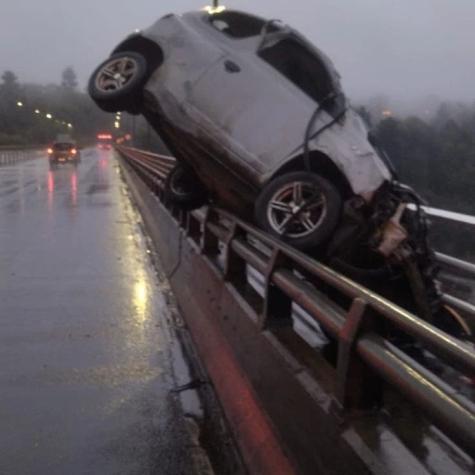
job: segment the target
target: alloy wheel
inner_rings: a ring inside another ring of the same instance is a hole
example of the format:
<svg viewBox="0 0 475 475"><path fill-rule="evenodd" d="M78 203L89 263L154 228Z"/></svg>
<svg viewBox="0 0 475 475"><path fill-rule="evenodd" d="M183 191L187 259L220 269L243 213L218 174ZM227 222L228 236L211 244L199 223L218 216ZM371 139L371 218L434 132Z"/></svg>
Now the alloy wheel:
<svg viewBox="0 0 475 475"><path fill-rule="evenodd" d="M327 212L327 204L326 199L322 191L315 188L315 185L301 181L294 181L279 189L273 196L268 205L267 214L268 221L275 232L282 236L293 238L299 238L307 236L316 230L325 219Z"/></svg>
<svg viewBox="0 0 475 475"><path fill-rule="evenodd" d="M111 60L104 65L97 74L95 84L97 89L103 92L115 92L125 87L137 73L139 69L137 61L133 58L125 56L124 57Z"/></svg>

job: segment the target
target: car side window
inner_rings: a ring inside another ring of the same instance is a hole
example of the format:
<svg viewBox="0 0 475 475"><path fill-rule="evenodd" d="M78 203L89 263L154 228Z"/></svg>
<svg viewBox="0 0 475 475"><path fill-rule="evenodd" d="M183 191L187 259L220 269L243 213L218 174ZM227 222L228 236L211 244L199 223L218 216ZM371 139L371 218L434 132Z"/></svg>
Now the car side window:
<svg viewBox="0 0 475 475"><path fill-rule="evenodd" d="M267 62L318 103L321 103L334 89L330 75L324 62L303 45L299 42L292 38L286 38L273 45L263 49L258 52L259 57Z"/></svg>
<svg viewBox="0 0 475 475"><path fill-rule="evenodd" d="M265 22L260 18L249 15L231 11L225 11L217 14L210 15L210 22L213 27L230 37L238 39L246 38L259 35L260 34Z"/></svg>

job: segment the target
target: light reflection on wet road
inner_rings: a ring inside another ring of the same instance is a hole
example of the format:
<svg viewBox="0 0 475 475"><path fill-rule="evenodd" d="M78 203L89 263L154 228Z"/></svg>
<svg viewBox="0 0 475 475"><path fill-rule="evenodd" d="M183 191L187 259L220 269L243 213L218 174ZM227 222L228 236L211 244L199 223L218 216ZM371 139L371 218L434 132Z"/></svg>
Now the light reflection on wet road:
<svg viewBox="0 0 475 475"><path fill-rule="evenodd" d="M187 453L187 439L184 422L177 401L169 394L174 382L169 355L172 338L167 326L165 297L159 290L156 276L149 262L136 214L127 198L112 152L85 150L78 169L68 165L49 172L46 158L0 168L0 474L148 474L193 474Z"/></svg>

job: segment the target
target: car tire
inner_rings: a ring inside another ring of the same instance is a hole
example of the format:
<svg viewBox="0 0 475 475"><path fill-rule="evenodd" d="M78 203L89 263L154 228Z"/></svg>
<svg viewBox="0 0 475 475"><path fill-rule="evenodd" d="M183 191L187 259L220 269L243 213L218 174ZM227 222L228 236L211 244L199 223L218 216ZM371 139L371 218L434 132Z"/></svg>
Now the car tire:
<svg viewBox="0 0 475 475"><path fill-rule="evenodd" d="M300 171L284 174L274 179L263 188L256 202L255 209L255 218L257 223L261 228L298 249L305 250L317 247L324 243L335 229L340 218L342 199L338 190L330 181L314 173Z"/></svg>
<svg viewBox="0 0 475 475"><path fill-rule="evenodd" d="M206 190L199 180L195 173L189 168L181 164L177 164L168 174L164 186L164 196L166 202L188 210L196 209L206 204L208 198L208 194Z"/></svg>
<svg viewBox="0 0 475 475"><path fill-rule="evenodd" d="M147 60L140 54L135 52L120 52L112 55L106 60L98 66L91 76L88 87L89 95L100 108L107 112L111 112L126 111L132 113L139 113L142 106L142 94L143 88L148 76Z"/></svg>

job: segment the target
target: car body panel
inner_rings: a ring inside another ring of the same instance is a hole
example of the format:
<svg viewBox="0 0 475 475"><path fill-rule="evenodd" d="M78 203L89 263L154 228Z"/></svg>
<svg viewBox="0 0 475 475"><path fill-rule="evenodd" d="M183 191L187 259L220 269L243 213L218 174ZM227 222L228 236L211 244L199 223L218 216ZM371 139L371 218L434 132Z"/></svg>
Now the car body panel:
<svg viewBox="0 0 475 475"><path fill-rule="evenodd" d="M185 154L182 146L178 146L178 158L188 161L195 168L205 168L196 162L203 147L207 148L206 168L213 168L209 162L216 161L216 166L242 182L248 183L256 189L261 187L287 163L303 155L304 131L319 104L276 69L256 54L262 39L260 35L242 39L230 38L211 25L206 12L195 12L180 16L167 15L142 32L142 36L158 44L163 52L163 64L155 70L144 87L148 98L153 97L154 101L147 101L147 107L160 118L158 128L162 135L162 124L168 123L170 128L188 142ZM317 151L329 157L346 177L354 193L363 195L375 191L385 181L391 179L391 173L368 140L366 129L358 115L348 105L342 118L331 125L315 139L310 141L310 151ZM283 36L290 35L320 59L327 69L336 90L340 94L339 76L330 60L296 31L286 26ZM323 109L314 124L312 133L335 121L333 116ZM279 34L270 35L263 43L264 48L279 41ZM230 72L225 68L228 62L238 66L239 71ZM169 143L176 140L165 133L165 141ZM211 178L208 183L214 189Z"/></svg>
<svg viewBox="0 0 475 475"><path fill-rule="evenodd" d="M146 86L151 92L160 94L166 92L170 93L181 103L187 98L191 91L191 85L196 80L215 62L224 55L224 51L218 46L211 42L193 27L193 23L185 21L183 17L168 14L142 33L144 37L157 43L163 51L164 58L162 67L157 68L150 78Z"/></svg>
<svg viewBox="0 0 475 475"><path fill-rule="evenodd" d="M361 194L373 191L381 186L382 182L391 180L391 173L379 155L367 139L367 130L360 116L353 109L348 108L342 120L335 123L316 139L311 141L310 149L322 152L331 159L347 178L355 194ZM331 122L331 117L327 116L322 118L320 125ZM301 155L303 146L294 153L293 157ZM282 163L277 164L275 171L288 161L287 159ZM343 135L346 140L340 140Z"/></svg>

